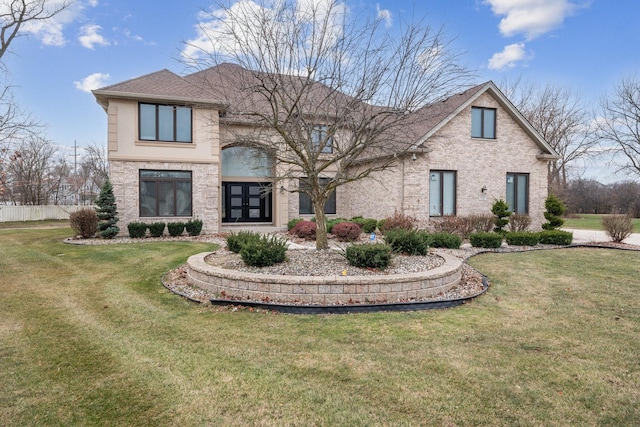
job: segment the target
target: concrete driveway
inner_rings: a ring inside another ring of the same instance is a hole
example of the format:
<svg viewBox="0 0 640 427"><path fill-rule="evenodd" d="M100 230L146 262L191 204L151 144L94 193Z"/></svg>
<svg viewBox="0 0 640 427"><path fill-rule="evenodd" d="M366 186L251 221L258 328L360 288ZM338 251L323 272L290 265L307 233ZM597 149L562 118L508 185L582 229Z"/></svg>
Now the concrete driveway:
<svg viewBox="0 0 640 427"><path fill-rule="evenodd" d="M573 243L605 242L611 241L610 237L608 236L606 232L598 230L589 230L569 229L563 228L564 231L568 231L573 233ZM625 243L640 246L640 233L633 233L623 241Z"/></svg>

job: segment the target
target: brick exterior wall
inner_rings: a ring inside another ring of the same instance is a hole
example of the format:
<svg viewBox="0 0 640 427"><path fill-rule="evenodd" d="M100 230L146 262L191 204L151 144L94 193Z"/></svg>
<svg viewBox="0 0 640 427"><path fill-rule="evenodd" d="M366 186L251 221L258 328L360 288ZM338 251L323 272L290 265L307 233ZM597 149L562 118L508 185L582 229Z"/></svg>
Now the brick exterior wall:
<svg viewBox="0 0 640 427"><path fill-rule="evenodd" d="M110 176L116 201L118 205L119 220L118 225L122 234L127 234L127 223L138 221L149 223L163 221L163 222L186 221L193 218L197 218L203 221L203 233L208 234L218 232L219 218L219 173L217 164L152 162L110 161ZM139 173L140 169L157 170L167 170L192 171L192 217L139 217Z"/></svg>
<svg viewBox="0 0 640 427"><path fill-rule="evenodd" d="M474 214L490 214L491 205L498 199L506 199L506 173L529 173L529 214L532 220L531 229L539 229L543 221L544 203L547 196L547 162L535 158L542 151L514 119L507 113L491 95L484 93L472 105L497 109L496 130L496 139L485 139L471 138L471 107L467 107L451 120L425 144L424 153L417 153L415 161L408 158L400 160L394 169L378 173L374 179L353 183L345 188L344 201L350 208L349 215L360 215L381 219L393 214L395 208L406 214L416 217L423 226L429 222L429 171L434 170L456 171L456 215L463 216ZM484 194L481 189L486 186L487 190Z"/></svg>

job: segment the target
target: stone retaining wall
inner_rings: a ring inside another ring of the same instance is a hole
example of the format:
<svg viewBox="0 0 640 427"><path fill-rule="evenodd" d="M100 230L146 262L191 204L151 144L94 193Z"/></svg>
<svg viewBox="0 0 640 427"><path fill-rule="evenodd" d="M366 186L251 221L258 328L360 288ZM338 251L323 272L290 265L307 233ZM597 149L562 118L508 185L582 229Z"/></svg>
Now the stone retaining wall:
<svg viewBox="0 0 640 427"><path fill-rule="evenodd" d="M236 270L214 267L206 262L205 257L210 253L200 253L189 258L187 262L188 282L207 291L220 294L224 298L234 298L257 301L275 301L287 303L319 304L323 305L373 302L388 302L418 300L446 291L459 283L462 275L462 261L448 254L440 254L445 260L444 264L434 269L418 273L387 275L359 276L284 276L249 273Z"/></svg>

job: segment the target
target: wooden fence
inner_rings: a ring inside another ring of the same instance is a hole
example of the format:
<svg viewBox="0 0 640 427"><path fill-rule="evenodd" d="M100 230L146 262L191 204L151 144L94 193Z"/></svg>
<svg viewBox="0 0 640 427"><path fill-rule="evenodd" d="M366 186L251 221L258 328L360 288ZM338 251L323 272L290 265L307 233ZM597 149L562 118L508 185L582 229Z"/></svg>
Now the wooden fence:
<svg viewBox="0 0 640 427"><path fill-rule="evenodd" d="M91 207L93 206L63 205L50 205L26 206L0 205L0 223L14 221L28 221L51 220L60 220L69 219L70 214L84 208Z"/></svg>

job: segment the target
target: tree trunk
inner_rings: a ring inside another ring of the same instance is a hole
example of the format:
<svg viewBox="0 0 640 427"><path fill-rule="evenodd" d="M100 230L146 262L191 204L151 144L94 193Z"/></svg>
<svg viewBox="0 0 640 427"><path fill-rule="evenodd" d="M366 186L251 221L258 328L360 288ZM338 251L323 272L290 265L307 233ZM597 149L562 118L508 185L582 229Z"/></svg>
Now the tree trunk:
<svg viewBox="0 0 640 427"><path fill-rule="evenodd" d="M327 232L324 209L324 201L313 200L314 207L316 220L316 250L324 250L329 249L328 243Z"/></svg>

